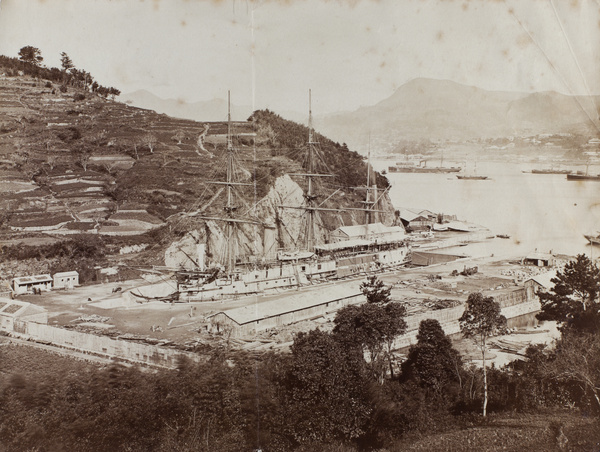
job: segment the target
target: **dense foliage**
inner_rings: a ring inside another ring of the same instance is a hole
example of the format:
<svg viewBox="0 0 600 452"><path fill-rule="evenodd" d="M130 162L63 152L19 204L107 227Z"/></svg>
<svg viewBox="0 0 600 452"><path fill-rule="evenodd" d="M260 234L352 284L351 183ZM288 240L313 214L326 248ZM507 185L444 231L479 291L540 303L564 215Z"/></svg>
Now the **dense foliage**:
<svg viewBox="0 0 600 452"><path fill-rule="evenodd" d="M105 241L96 235L81 234L71 239L60 241L45 245L37 245L33 246L20 244L14 245L5 245L0 248L0 262L11 261L24 261L32 259L39 260L49 260L51 274L64 271L78 271L80 284L96 281L96 272L95 267L103 262L108 250Z"/></svg>
<svg viewBox="0 0 600 452"><path fill-rule="evenodd" d="M461 370L463 366L461 357L456 349L452 345L451 340L447 337L438 321L433 319L426 319L421 322L419 328L417 336L417 344L411 346L407 359L402 365L402 376L404 380L413 379L420 385L430 391L431 397L436 397L442 400L451 400L453 394L459 386Z"/></svg>
<svg viewBox="0 0 600 452"><path fill-rule="evenodd" d="M96 235L79 235L71 239L60 241L45 245L40 245L30 246L21 244L15 245L5 245L0 248L0 261L32 259L44 259L60 257L100 258L104 255L106 246L103 240Z"/></svg>
<svg viewBox="0 0 600 452"><path fill-rule="evenodd" d="M276 154L285 156L300 163L306 170L306 151L309 134L308 127L285 119L269 110L258 110L253 113L249 120L254 122L257 132L268 131L260 134L269 137L268 141ZM337 143L315 132L314 139L319 143L316 148L317 154L315 158L315 172L334 174L339 185L346 187L356 187L365 185L367 178L367 165L361 155L348 149L347 145ZM376 183L379 188L386 188L389 184L386 177L376 172Z"/></svg>
<svg viewBox="0 0 600 452"><path fill-rule="evenodd" d="M553 320L559 322L563 329L570 329L576 332L581 331L600 334L600 269L585 254L579 254L575 260L568 263L562 271L557 272L556 277L551 280L554 285L550 292L542 291L538 293L543 308L537 317L541 320Z"/></svg>
<svg viewBox="0 0 600 452"><path fill-rule="evenodd" d="M327 333L315 331L297 336L290 355L249 355L215 352L205 363L197 364L182 360L177 370L146 371L115 365L105 368L90 367L87 371L45 371L46 367L0 379L0 442L6 451L222 451L258 450L268 451L355 450L394 449L394 443L408 435L425 435L473 424L481 402L481 372L450 359L455 353L432 323L420 327L420 332L433 331L432 337L420 335L418 343L411 350L406 372L400 378L386 379L381 385L371 377L360 354L346 348ZM542 409L577 405L588 417L600 414L593 389L583 381L589 376L597 386L600 338L589 336L586 343L562 344L556 354L538 348L528 351L529 362L522 361L504 370L490 369L490 409L494 412L537 412ZM582 346L590 351L581 357L566 348ZM543 436L553 442L552 431ZM591 360L588 367L583 367L585 359Z"/></svg>

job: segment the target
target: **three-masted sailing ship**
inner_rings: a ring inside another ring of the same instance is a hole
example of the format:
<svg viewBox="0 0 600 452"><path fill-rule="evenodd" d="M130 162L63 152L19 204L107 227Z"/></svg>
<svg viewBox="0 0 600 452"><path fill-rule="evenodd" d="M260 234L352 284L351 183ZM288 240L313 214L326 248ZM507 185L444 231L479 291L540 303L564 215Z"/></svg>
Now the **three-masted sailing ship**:
<svg viewBox="0 0 600 452"><path fill-rule="evenodd" d="M252 184L234 180L234 146L231 127L231 110L228 106L227 148L226 155L226 182L211 182L225 187L226 199L222 216L200 215L199 220L218 222L223 225L225 249L220 268L206 269L205 245L199 245L198 271L181 271L178 275L179 301L196 301L219 300L270 290L306 286L322 281L381 271L406 264L409 258L409 249L402 226L387 227L380 223L371 223L374 215L383 211L377 209L378 202L387 192L377 197L376 184L371 185L371 167L368 161L367 181L365 205L360 208L329 208L316 203L319 197L315 190L315 179L330 177L334 175L315 172L315 155L318 144L312 122L311 94L309 90L308 151L305 172L288 174L289 176L305 178L307 187L304 196L304 205L278 205L276 209L299 209L304 212L305 224L302 245L296 249L278 251L276 260L269 262L256 259L252 262L238 263L238 233L241 226L250 224L258 228L268 227L257 216L241 217L238 213L240 206L235 203L235 193L238 188ZM340 235L326 244L318 243L316 229L320 212L339 212L348 210L365 211L365 224L338 228Z"/></svg>

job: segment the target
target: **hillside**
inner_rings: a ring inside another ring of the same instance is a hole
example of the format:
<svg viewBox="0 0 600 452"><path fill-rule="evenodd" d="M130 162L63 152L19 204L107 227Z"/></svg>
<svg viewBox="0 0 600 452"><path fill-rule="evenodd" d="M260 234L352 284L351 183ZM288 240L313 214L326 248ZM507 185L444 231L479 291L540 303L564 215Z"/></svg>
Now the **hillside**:
<svg viewBox="0 0 600 452"><path fill-rule="evenodd" d="M597 107L600 103L598 95L591 98L568 96L554 92L532 93L521 93L489 91L448 81L419 78L404 84L389 97L374 105L360 108L353 112L334 115L321 119L319 125L325 134L336 139L346 139L348 143L362 143L369 132L379 136L386 135L390 138L448 140L462 141L474 139L514 136L530 136L538 134L574 132L596 136L597 130L590 117L597 122Z"/></svg>
<svg viewBox="0 0 600 452"><path fill-rule="evenodd" d="M134 258L141 263L164 264L164 251L174 242L196 230L196 241L207 241L210 253L223 246L224 234L218 221L204 221L200 216L221 217L226 200L221 186L208 183L225 180L227 122L199 122L174 118L107 99L83 89L70 87L64 92L51 82L25 76L5 77L0 79L0 150L2 238L9 241L19 237L51 237L61 241L73 234L92 233L117 242L122 246L143 242L152 245ZM303 173L308 128L285 120L269 111L255 113L253 122L232 122L235 149L235 180L249 184L236 190L239 216L255 215L266 228L278 227L286 237L279 240L281 247L294 247L301 240L303 215L282 212L278 207L291 192L299 205L303 205L306 179L283 177L286 173ZM365 191L354 188L366 182L366 166L361 156L319 135L320 145L318 171L328 171L336 176L315 184L323 207L360 207ZM323 214L319 231L322 240L327 231L344 224L362 222L362 212L347 212ZM264 234L253 226L241 226L240 247L249 254L266 252L255 238ZM386 221L393 221L393 208L386 196L383 203L390 213ZM387 180L379 175L377 182L381 189L387 187ZM200 145L197 138L206 131L206 135Z"/></svg>

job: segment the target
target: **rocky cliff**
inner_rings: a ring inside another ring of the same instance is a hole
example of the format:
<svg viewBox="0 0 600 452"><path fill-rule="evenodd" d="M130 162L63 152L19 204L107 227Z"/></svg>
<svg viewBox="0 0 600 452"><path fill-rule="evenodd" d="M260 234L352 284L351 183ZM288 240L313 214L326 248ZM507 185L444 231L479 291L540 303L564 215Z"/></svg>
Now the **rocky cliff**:
<svg viewBox="0 0 600 452"><path fill-rule="evenodd" d="M306 239L307 219L306 211L301 208L306 207L305 193L301 186L285 173L276 179L265 197L259 200L250 218L258 219L261 224L240 224L236 229L237 254L242 261L260 261L274 259L278 250L302 250ZM165 252L165 265L172 268L196 269L198 262L198 244L205 244L208 255L208 264L221 261L227 242L224 222L210 220L205 223L204 229L193 229L182 238L173 242ZM365 220L365 212L344 210L344 206L348 207L345 194L341 193L327 204L330 208L340 208L340 212L320 212L316 218L314 236L316 243L326 243L332 230L340 226L360 224ZM378 202L377 210L384 210L386 213L380 213L371 221L380 221L387 225L393 225L395 217L394 209L389 196L385 193Z"/></svg>

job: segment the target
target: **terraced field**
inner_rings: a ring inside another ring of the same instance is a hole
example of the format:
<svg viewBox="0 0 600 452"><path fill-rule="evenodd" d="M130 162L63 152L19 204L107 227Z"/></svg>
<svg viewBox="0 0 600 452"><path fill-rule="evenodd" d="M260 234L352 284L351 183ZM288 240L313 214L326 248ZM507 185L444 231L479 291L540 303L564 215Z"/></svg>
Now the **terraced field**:
<svg viewBox="0 0 600 452"><path fill-rule="evenodd" d="M227 127L226 123L204 123L174 118L104 99L87 92L74 90L64 93L47 83L21 77L2 77L0 84L0 208L12 214L3 221L14 232L37 232L57 234L69 234L81 231L112 235L137 235L162 225L167 216L185 210L210 198L203 183L208 179L215 180L224 175L213 170L215 159L222 157ZM234 123L235 133L252 133L251 124ZM207 128L209 139L204 150L197 145L198 136ZM136 214L121 211L124 203L136 203Z"/></svg>
<svg viewBox="0 0 600 452"><path fill-rule="evenodd" d="M134 256L127 256L128 265L135 259L136 265L164 265L164 252L190 231L195 231L195 240L206 241L209 257L221 249L224 235L219 224L198 218L200 213L209 217L221 217L227 200L223 186L213 184L226 180L227 133L230 126L235 152L234 180L243 183L236 186L238 213L243 216L259 205L259 213L272 223L275 209L271 204L288 190L306 189L306 178L288 179L290 187L278 186L282 191L261 206L260 203L273 187L278 177L288 173L304 173L302 169L308 130L303 126L286 121L271 112L264 112L262 122L203 122L174 118L107 99L84 90L71 87L65 92L48 82L25 77L0 77L0 181L0 240L8 244L19 238L31 242L43 236L53 237L60 241L80 233L110 236L111 254L121 246L151 243L148 249ZM323 201L322 207L360 207L365 192L351 188L366 180L366 174L357 176L362 167L362 158L337 143L329 142L320 156L330 158L322 170L335 174L336 178L314 181L314 188ZM363 219L362 212L349 212L322 214L323 230L332 230L342 224L355 224ZM249 254L256 252L256 230L240 226L240 250ZM294 246L294 238L282 231L284 246ZM290 228L285 219L279 218L282 230ZM116 253L112 258L119 263L124 259ZM296 216L289 221L301 221Z"/></svg>

